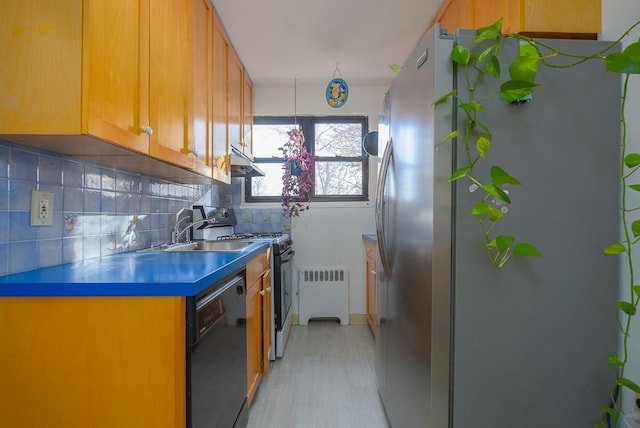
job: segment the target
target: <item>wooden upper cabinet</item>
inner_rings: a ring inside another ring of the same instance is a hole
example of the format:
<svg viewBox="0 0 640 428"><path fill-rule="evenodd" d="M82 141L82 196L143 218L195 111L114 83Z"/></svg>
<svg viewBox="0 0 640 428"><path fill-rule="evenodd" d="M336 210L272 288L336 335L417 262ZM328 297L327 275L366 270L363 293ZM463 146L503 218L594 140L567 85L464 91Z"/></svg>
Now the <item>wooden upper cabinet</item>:
<svg viewBox="0 0 640 428"><path fill-rule="evenodd" d="M149 154L170 163L189 168L193 166L193 157L188 142L188 110L187 95L189 72L189 53L187 47L187 27L189 20L188 3L180 0L151 1L150 19L150 114L153 131L150 142Z"/></svg>
<svg viewBox="0 0 640 428"><path fill-rule="evenodd" d="M115 8L110 0L62 0L54 2L8 2L3 7L3 25L0 31L0 56L8 60L0 70L0 81L4 83L0 95L0 135L8 138L15 135L22 135L18 142L36 142L47 148L63 153L85 155L109 150L88 145L80 136L93 136L142 153L148 152L148 136L142 131L149 125L148 108L148 0L124 2ZM45 137L53 135L70 136L64 141L44 141Z"/></svg>
<svg viewBox="0 0 640 428"><path fill-rule="evenodd" d="M148 153L149 137L144 131L149 129L149 31L148 0L124 2L115 9L109 0L92 0L86 11L86 19L85 38L88 42L83 57L84 62L82 83L87 105L86 114L82 121L82 132L108 140L143 153Z"/></svg>
<svg viewBox="0 0 640 428"><path fill-rule="evenodd" d="M189 40L191 56L190 64L192 68L190 75L193 77L188 81L190 88L186 98L190 101L189 121L188 146L193 148L194 160L194 171L212 177L213 157L212 108L213 93L212 89L213 45L213 8L208 0L192 0L189 30Z"/></svg>
<svg viewBox="0 0 640 428"><path fill-rule="evenodd" d="M250 139L249 112L243 112L243 88L246 84L242 63L235 53L209 0L136 0L115 2L111 0L59 0L55 2L35 1L7 1L2 10L3 24L0 28L0 58L7 59L0 68L0 138L18 143L99 162L106 165L188 183L210 183L212 178L223 183L230 183L229 143L244 151L241 145L243 133Z"/></svg>
<svg viewBox="0 0 640 428"><path fill-rule="evenodd" d="M514 33L528 33L535 36L542 36L546 35L557 37L593 38L602 31L602 13L601 0L567 0L563 1L551 0L446 0L434 20L439 23L450 32L466 28L479 28L490 25L503 17L503 31Z"/></svg>
<svg viewBox="0 0 640 428"><path fill-rule="evenodd" d="M242 118L242 145L244 154L253 159L253 133L252 135L253 127L253 86L250 78L246 70L244 70L243 77L243 89Z"/></svg>
<svg viewBox="0 0 640 428"><path fill-rule="evenodd" d="M228 137L230 146L236 147L240 152L244 152L242 145L242 123L243 113L242 108L244 75L243 70L243 66L233 48L229 46L228 79Z"/></svg>
<svg viewBox="0 0 640 428"><path fill-rule="evenodd" d="M227 86L228 80L228 58L230 47L230 43L220 20L214 10L213 45L212 99L213 153L213 178L221 182L230 183L230 172L228 138L228 90Z"/></svg>

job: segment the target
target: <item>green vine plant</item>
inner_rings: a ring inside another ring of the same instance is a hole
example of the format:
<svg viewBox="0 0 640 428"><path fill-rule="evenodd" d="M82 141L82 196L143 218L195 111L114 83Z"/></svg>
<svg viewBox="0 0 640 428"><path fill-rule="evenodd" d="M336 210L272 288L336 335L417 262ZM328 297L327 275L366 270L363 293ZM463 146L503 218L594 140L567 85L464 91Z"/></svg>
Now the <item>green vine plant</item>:
<svg viewBox="0 0 640 428"><path fill-rule="evenodd" d="M509 209L511 202L506 185L521 185L520 180L507 172L503 167L496 165L489 167L490 182L482 182L477 173L479 164L486 158L492 147L492 135L489 129L480 119L479 114L485 110L485 102L497 96L508 102L517 103L525 102L537 85L533 82L537 68L530 51L523 51L510 68L511 79L501 85L499 92L482 98L476 98L476 87L488 75L499 80L501 73L499 61L500 49L503 38L501 31L502 19L493 25L480 29L474 43L489 41L489 45L478 56L462 45L455 45L450 58L463 70L469 99L464 99L454 90L436 100L435 105L441 104L453 96L457 101L457 106L464 119L462 130L454 130L439 145L443 144L456 138L463 143L465 156L464 165L455 171L450 178L451 182L465 179L470 182L470 191L475 192L479 190L481 195L471 212L479 224L490 260L499 270L514 256L540 257L541 253L533 244L526 242L517 242L514 235L496 234L496 227Z"/></svg>
<svg viewBox="0 0 640 428"><path fill-rule="evenodd" d="M521 185L520 181L495 164L489 168L491 181L483 184L476 174L479 164L485 159L493 143L490 130L481 122L479 116L487 99L497 96L508 102L515 103L526 102L537 87L535 77L539 66L555 68L569 68L591 60L605 61L607 71L621 74L623 79L621 108L620 175L621 183L622 241L608 245L603 251L605 256L623 256L629 272L628 285L629 301L618 301L617 306L617 320L622 338L621 355L609 355L608 360L615 373L615 380L611 389L610 404L602 408L594 428L620 427L623 414L623 393L628 392L640 394L640 386L626 376L627 365L631 358L629 345L631 324L640 303L640 285L636 285L633 258L633 252L640 239L640 206L631 206L630 193L640 191L640 180L637 175L640 168L640 154L629 151L626 112L630 76L640 74L640 41L631 43L621 52L611 52L616 45L630 35L631 31L640 25L640 20L630 27L616 40L601 51L588 55L580 55L562 51L543 41L516 34L503 34L501 29L502 19L490 26L479 29L474 44L484 42L490 44L477 55L462 45L455 45L451 55L452 61L464 69L469 99L463 100L455 90L439 98L434 104L440 104L452 97L456 99L464 118L464 128L460 131L454 131L438 144L443 144L456 138L463 143L467 163L452 174L450 181L469 180L473 189L482 189L482 196L472 210L471 215L477 218L492 262L499 268L503 267L512 255L540 257L540 253L533 245L525 242L516 243L514 235L494 235L495 227L505 213L498 208L503 204L511 204L505 185ZM501 45L505 38L514 38L519 41L520 49L518 56L511 61L509 67L509 79L501 84L499 93L480 99L475 99L475 89L480 81L488 76L497 79L501 77L499 58ZM568 64L559 65L548 62L552 57L564 57L570 60Z"/></svg>

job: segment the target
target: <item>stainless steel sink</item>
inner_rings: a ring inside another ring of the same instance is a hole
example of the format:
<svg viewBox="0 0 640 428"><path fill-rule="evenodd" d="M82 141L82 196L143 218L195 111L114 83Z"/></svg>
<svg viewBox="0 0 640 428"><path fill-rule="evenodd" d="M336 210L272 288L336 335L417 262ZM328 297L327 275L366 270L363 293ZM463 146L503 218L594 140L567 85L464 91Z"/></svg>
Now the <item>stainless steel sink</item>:
<svg viewBox="0 0 640 428"><path fill-rule="evenodd" d="M197 241L188 243L172 245L165 249L165 251L212 251L227 252L242 251L251 245L257 243L254 241L230 240L231 241Z"/></svg>

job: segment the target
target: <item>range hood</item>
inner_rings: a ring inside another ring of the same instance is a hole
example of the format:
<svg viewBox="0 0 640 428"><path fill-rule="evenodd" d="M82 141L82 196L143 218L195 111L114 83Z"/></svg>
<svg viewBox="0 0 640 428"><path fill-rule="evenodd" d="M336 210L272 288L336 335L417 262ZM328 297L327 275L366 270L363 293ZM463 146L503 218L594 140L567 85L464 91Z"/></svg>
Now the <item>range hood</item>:
<svg viewBox="0 0 640 428"><path fill-rule="evenodd" d="M248 177L263 176L266 174L245 155L236 148L232 146L230 155L231 177Z"/></svg>

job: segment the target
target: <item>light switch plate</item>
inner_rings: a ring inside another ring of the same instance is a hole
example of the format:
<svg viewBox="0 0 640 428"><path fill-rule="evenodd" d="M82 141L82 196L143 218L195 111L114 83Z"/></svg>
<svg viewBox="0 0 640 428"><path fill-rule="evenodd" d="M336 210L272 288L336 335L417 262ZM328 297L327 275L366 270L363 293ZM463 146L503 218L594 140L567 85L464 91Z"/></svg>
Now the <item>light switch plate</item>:
<svg viewBox="0 0 640 428"><path fill-rule="evenodd" d="M31 226L51 226L53 218L53 193L34 190L33 189L31 197Z"/></svg>

